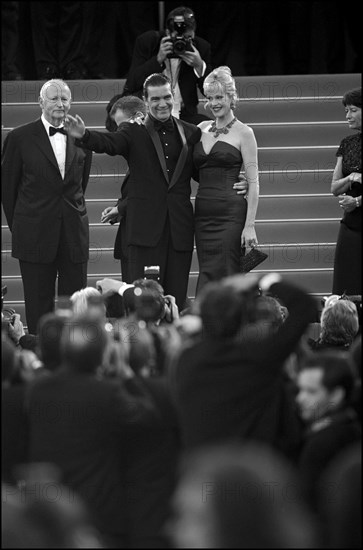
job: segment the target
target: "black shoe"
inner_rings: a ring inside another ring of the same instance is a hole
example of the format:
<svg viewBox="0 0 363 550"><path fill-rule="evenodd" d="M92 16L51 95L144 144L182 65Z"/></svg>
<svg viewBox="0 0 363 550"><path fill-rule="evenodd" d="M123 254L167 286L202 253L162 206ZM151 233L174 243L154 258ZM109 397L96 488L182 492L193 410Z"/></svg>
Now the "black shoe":
<svg viewBox="0 0 363 550"><path fill-rule="evenodd" d="M54 66L48 66L39 74L38 79L41 80L47 80L45 81L52 79L61 78L60 71Z"/></svg>

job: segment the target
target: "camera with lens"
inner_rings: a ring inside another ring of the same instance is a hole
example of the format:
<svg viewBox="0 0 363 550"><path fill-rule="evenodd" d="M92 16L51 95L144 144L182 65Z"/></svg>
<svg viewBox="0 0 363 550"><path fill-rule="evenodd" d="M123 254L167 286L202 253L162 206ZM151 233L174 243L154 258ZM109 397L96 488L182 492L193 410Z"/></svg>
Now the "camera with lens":
<svg viewBox="0 0 363 550"><path fill-rule="evenodd" d="M182 54L188 51L193 51L192 45L193 41L192 37L184 35L185 31L189 28L186 23L183 15L176 15L172 20L168 22L168 27L171 33L170 39L173 45L173 49L172 53L168 54L168 58L178 58Z"/></svg>

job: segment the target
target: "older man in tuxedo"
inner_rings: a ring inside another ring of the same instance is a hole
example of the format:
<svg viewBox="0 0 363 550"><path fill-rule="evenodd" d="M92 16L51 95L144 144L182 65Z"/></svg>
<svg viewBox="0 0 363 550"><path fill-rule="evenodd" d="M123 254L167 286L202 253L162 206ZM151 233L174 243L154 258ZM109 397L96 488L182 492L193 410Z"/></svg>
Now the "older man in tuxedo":
<svg viewBox="0 0 363 550"><path fill-rule="evenodd" d="M2 201L5 214L12 236L12 256L19 259L24 291L27 324L29 333L36 333L38 321L43 314L53 311L56 279L58 274L58 295L69 295L85 286L87 281L87 263L89 252L89 225L84 196L90 172L92 153L76 146L74 139L64 132L63 123L71 104L71 90L63 80L55 79L46 82L41 88L39 102L42 112L41 118L11 131L5 140L2 158Z"/></svg>

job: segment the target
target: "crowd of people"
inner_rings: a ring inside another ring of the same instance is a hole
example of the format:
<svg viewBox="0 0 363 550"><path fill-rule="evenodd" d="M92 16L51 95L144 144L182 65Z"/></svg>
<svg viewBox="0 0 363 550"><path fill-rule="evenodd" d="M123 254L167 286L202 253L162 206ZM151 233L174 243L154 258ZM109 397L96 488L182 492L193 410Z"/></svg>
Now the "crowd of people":
<svg viewBox="0 0 363 550"><path fill-rule="evenodd" d="M360 547L360 486L361 394L361 89L348 91L342 98L349 127L359 132L344 139L338 149L331 190L344 211L337 246L332 294L323 305L318 339L309 338L308 327L319 315L314 296L273 272L263 276L241 272L241 258L259 246L255 226L259 195L258 146L252 129L234 116L238 91L231 70L225 65L211 69L207 44L195 37L195 18L190 8L180 7L168 14L165 37L148 32L137 41L132 68L123 93L111 99L106 109L106 132L89 131L81 117L69 115L72 97L67 82L57 77L46 81L40 92L41 119L12 130L5 139L2 159L3 207L12 236L12 255L19 260L24 290L27 332L18 313L2 321L3 547L177 548L182 547ZM100 217L103 223L119 223L113 254L121 260L120 279L102 279L93 287L87 286L89 227L85 198L93 152L124 156L129 167L116 205L105 208ZM194 239L199 263L199 278L194 303L186 299ZM198 87L206 97L209 115L198 114L195 101ZM199 183L194 211L190 200L192 176ZM181 28L183 52L174 53Z"/></svg>
<svg viewBox="0 0 363 550"><path fill-rule="evenodd" d="M92 548L185 548L206 547L331 548L360 546L361 334L356 305L347 298L332 300L326 305L349 345L336 349L311 347L307 329L317 313L316 299L274 272L263 276L251 273L232 275L207 284L189 308L181 312L156 279L137 279L131 284L107 278L73 293L67 305L41 317L36 335L25 339L21 321L2 324L2 434L3 548L31 547ZM356 322L342 316L338 306L344 303Z"/></svg>

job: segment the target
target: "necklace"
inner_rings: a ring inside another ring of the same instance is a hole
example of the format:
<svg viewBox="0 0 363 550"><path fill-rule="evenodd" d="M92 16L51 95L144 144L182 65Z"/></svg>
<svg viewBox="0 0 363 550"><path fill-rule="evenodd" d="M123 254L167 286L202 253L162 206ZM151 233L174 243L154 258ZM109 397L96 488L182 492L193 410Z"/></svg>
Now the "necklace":
<svg viewBox="0 0 363 550"><path fill-rule="evenodd" d="M236 121L237 120L236 117L233 117L233 118L228 124L221 128L217 128L216 125L216 121L213 121L211 126L209 130L207 131L211 132L215 132L214 135L215 139L216 138L221 134L228 134L229 132L229 130Z"/></svg>

